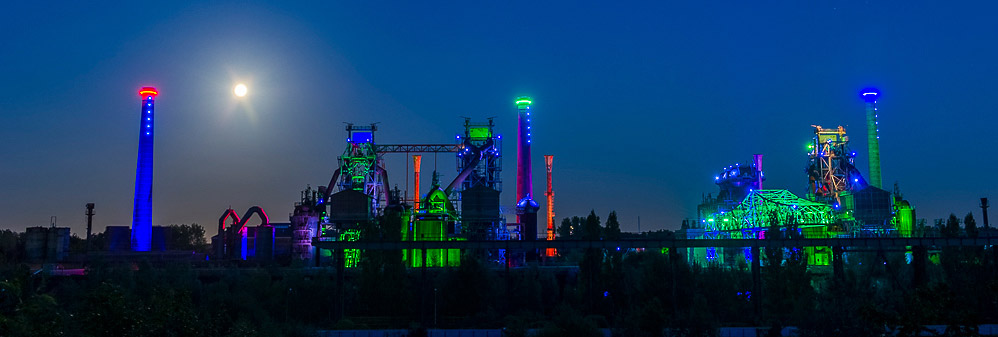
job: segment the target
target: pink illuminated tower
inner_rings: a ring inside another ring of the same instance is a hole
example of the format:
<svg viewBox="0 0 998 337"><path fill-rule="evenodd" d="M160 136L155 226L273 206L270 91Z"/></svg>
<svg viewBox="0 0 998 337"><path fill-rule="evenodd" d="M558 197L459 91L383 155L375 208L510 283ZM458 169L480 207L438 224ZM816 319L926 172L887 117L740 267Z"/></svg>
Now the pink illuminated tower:
<svg viewBox="0 0 998 337"><path fill-rule="evenodd" d="M532 184L531 155L530 151L531 145L531 109L532 101L530 97L521 96L516 99L518 114L517 143L517 168L516 191L516 209L517 221L521 226L521 234L524 240L537 240L537 213L539 207L532 197Z"/></svg>

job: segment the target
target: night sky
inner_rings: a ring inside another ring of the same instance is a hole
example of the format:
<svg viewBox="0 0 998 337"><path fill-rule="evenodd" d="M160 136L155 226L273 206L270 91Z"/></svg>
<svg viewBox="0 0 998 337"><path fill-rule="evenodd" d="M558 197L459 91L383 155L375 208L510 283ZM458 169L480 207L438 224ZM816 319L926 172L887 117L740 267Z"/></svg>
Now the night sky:
<svg viewBox="0 0 998 337"><path fill-rule="evenodd" d="M533 96L534 194L543 200L543 154L554 154L557 217L618 211L624 230L645 230L678 228L683 218L693 218L702 194L717 192L712 178L722 166L749 161L753 153L764 153L768 188L786 188L802 196L806 188L805 151L814 124L848 129L861 171L867 172L864 111L857 91L871 85L883 91L879 104L883 177L888 190L896 180L920 218L933 219L973 211L979 219L978 197L991 196L998 186L994 131L998 121L998 29L993 18L998 5L982 2L988 8L935 1L787 1L782 3L677 1L636 4L561 2L425 2L278 5L220 1L198 5L60 3L6 4L0 12L0 229L47 225L51 215L78 234L85 230L84 204L96 202L95 232L107 225L130 225L138 138L139 86L157 86L153 225L200 222L212 236L219 216L229 205L241 213L254 204L264 207L273 222L285 222L302 189L327 183L345 146L344 122L379 123L378 143L447 143L462 131L463 116L481 120L494 116L504 139L504 206L514 203L516 95ZM456 175L454 156L425 154L422 162L425 183L436 165L446 184ZM405 188L405 157L397 154L388 161L391 182ZM238 100L231 91L239 81L248 84L249 96Z"/></svg>

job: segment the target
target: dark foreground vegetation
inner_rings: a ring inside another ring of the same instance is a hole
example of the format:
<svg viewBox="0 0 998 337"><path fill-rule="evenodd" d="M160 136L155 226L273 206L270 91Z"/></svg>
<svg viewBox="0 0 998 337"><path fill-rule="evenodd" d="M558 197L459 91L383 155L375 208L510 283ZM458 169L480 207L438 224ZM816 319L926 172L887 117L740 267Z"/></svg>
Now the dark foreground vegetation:
<svg viewBox="0 0 998 337"><path fill-rule="evenodd" d="M828 336L874 336L890 331L902 336L917 336L927 324L946 324L948 335L974 335L977 324L998 322L998 269L993 248L951 248L928 252L926 275L915 275L903 252L848 252L845 273L836 278L829 269L807 268L802 250L765 250L761 289L753 294L751 271L742 267L692 267L678 251L612 251L586 250L562 252L561 264L507 269L484 262L467 251L460 267L447 269L406 269L400 262L400 252L365 252L360 268L346 269L340 289L334 268L269 267L249 268L192 266L189 262L165 265L142 262L124 264L90 263L85 276L52 276L31 273L28 266L11 260L10 254L0 256L4 261L0 275L0 336L310 336L321 329L403 328L420 335L427 328L504 328L508 336L523 336L528 329L537 329L540 336L598 336L597 328L608 328L619 336L714 335L720 326L799 327L801 335ZM603 225L595 213L583 218L568 219L563 238L612 239L621 236L615 214ZM962 221L952 216L943 235L978 235L971 216Z"/></svg>

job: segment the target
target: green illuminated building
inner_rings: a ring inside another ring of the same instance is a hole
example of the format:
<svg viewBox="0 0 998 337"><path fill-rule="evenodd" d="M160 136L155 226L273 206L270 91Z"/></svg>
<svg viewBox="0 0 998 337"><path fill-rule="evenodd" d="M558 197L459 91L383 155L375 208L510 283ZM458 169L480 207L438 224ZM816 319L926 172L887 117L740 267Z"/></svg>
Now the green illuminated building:
<svg viewBox="0 0 998 337"><path fill-rule="evenodd" d="M402 228L402 241L439 241L462 240L455 229L458 218L456 210L444 190L440 188L438 175L434 171L433 184L430 191L420 203L420 209L416 210L412 217L410 225ZM403 251L403 262L410 267L451 267L460 265L461 252L457 249L408 249Z"/></svg>

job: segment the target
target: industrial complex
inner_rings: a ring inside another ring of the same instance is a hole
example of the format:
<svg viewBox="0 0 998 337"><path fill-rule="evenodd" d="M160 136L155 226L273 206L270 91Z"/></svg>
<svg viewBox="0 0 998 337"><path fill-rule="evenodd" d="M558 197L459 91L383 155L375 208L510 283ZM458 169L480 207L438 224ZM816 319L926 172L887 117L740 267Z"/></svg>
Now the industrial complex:
<svg viewBox="0 0 998 337"><path fill-rule="evenodd" d="M205 259L219 261L301 261L306 265L319 265L324 258L335 257L338 264L348 268L358 266L363 251L347 250L334 254L328 250L317 249L313 243L327 241L354 241L367 237L381 240L422 241L464 241L538 240L538 206L532 190L531 153L531 117L533 101L530 97L516 97L513 105L517 114L516 151L517 168L515 198L504 202L502 198L502 136L497 132L493 117L479 122L465 117L462 132L453 141L434 144L382 144L377 142L377 125L346 124L346 143L327 184L312 188L307 182L287 221L273 222L264 209L254 206L245 211L226 209L220 213L216 235L210 238L212 249ZM131 227L109 226L106 231L111 252L167 252L168 227L152 226L153 109L158 90L152 87L144 87L139 90L141 100L138 160L136 174L133 221ZM402 258L406 265L413 267L443 267L460 265L462 251L455 249L408 249L403 251ZM457 161L457 174L452 181L442 181L434 170L430 184L420 181L422 155L429 153L452 153ZM542 257L556 257L556 251L510 251L503 248L476 252L481 257L499 264L517 266ZM385 165L385 156L411 155L413 191L392 189L389 180L399 176L409 177L408 169L392 171ZM547 191L546 240L555 240L553 194L551 182L553 155L546 155ZM504 209L515 210L516 218L507 220L503 213ZM49 236L44 227L34 231ZM64 249L54 254L62 260ZM68 234L58 237L68 242ZM384 233L391 226L391 233Z"/></svg>
<svg viewBox="0 0 998 337"><path fill-rule="evenodd" d="M915 223L914 210L895 185L893 192L882 189L880 169L878 112L876 104L881 92L873 88L865 88L859 94L864 103L867 123L869 180L865 178L857 167L857 153L849 149L849 138L844 127L828 128L814 125L814 137L807 146L807 194L799 197L786 189L764 188L763 154L755 154L750 163L738 163L724 168L713 178L720 189L716 195L708 194L698 206L696 220L686 222L679 236L689 239L764 239L768 236L803 238L911 237ZM704 248L688 248L690 262L727 264L748 263L753 259L749 248ZM829 265L832 260L832 247L805 247L808 265L820 266Z"/></svg>
<svg viewBox="0 0 998 337"><path fill-rule="evenodd" d="M308 181L285 221L273 222L264 209L255 206L246 210L222 209L216 235L210 238L212 249L205 258L210 261L298 262L303 265L321 265L324 259L347 268L358 266L364 252L357 249L319 249L323 242L381 241L410 242L413 248L420 242L557 240L552 179L554 155L544 155L546 174L544 229L537 228L540 208L532 189L531 119L533 100L529 97L516 97L509 111L516 111L516 179L513 197L502 198L503 141L493 118L479 121L466 118L454 140L431 144L382 144L377 141L378 125L347 124L344 131L346 142L327 184L312 188ZM762 154L753 154L750 161L723 167L713 179L719 191L702 196L695 219L687 220L676 234L677 239L702 240L789 238L825 239L842 238L912 237L916 229L915 211L896 186L890 191L883 189L879 162L878 89L868 88L859 92L867 122L867 175L860 171L865 157L850 149L846 128L813 125L813 136L806 149L807 166L800 178L807 187L805 195L796 195L784 187L766 186ZM139 89L141 108L132 227L108 226L108 250L143 252L169 250L165 242L169 229L151 224L154 121L154 101L159 92L150 86ZM459 265L465 253L501 265L514 267L559 257L557 248L506 249L495 247L470 251L455 248L403 249L400 259L409 267L447 267ZM682 254L692 263L743 266L752 262L752 248L689 246ZM454 154L457 171L452 181L443 181L435 170L429 183L420 181L423 154ZM27 233L35 241L46 242L31 256L64 258L68 232L39 228ZM833 247L805 246L808 265L825 266L833 261ZM403 170L386 167L386 156L405 156L413 165ZM405 191L388 183L402 177L406 180ZM515 210L515 219L506 219L504 209ZM413 189L408 191L410 172Z"/></svg>

